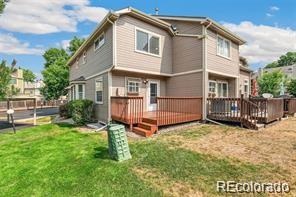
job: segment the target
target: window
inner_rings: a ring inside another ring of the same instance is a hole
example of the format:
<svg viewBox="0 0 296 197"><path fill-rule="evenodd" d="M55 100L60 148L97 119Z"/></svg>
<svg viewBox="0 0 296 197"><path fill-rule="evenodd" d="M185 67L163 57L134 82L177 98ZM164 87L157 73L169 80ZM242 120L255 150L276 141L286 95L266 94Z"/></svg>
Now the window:
<svg viewBox="0 0 296 197"><path fill-rule="evenodd" d="M151 54L156 55L160 55L160 37L153 34L142 31L137 29L136 32L136 50L142 52Z"/></svg>
<svg viewBox="0 0 296 197"><path fill-rule="evenodd" d="M83 63L84 65L87 61L87 53L88 52L84 51L83 56Z"/></svg>
<svg viewBox="0 0 296 197"><path fill-rule="evenodd" d="M10 81L10 84L14 84L13 85L17 84L17 80L14 78L13 77Z"/></svg>
<svg viewBox="0 0 296 197"><path fill-rule="evenodd" d="M95 83L95 99L96 103L102 104L103 102L103 80L104 79L100 78L96 80Z"/></svg>
<svg viewBox="0 0 296 197"><path fill-rule="evenodd" d="M217 85L217 90L218 96L219 98L228 97L228 83L226 82L218 82Z"/></svg>
<svg viewBox="0 0 296 197"><path fill-rule="evenodd" d="M127 91L128 93L137 94L139 93L140 81L136 79L128 79L127 82Z"/></svg>
<svg viewBox="0 0 296 197"><path fill-rule="evenodd" d="M209 81L209 93L215 94L216 92L216 82L214 81Z"/></svg>
<svg viewBox="0 0 296 197"><path fill-rule="evenodd" d="M246 80L244 82L244 96L247 98L249 95L249 82L250 81Z"/></svg>
<svg viewBox="0 0 296 197"><path fill-rule="evenodd" d="M81 84L77 85L78 87L78 92L77 90L78 94L78 99L84 99L84 86Z"/></svg>
<svg viewBox="0 0 296 197"><path fill-rule="evenodd" d="M105 34L103 34L105 33L101 34L97 40L95 40L94 45L95 50L97 50L103 46L105 42Z"/></svg>
<svg viewBox="0 0 296 197"><path fill-rule="evenodd" d="M217 54L224 57L230 58L230 41L227 40L218 36L217 45Z"/></svg>

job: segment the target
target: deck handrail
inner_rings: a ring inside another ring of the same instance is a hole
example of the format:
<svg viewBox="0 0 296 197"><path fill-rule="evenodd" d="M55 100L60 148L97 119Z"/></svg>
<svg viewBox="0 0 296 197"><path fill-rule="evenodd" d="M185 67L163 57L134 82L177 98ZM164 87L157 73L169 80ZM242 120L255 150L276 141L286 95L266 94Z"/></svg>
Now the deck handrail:
<svg viewBox="0 0 296 197"><path fill-rule="evenodd" d="M143 97L137 96L111 96L111 118L114 120L125 123L130 125L130 129L132 130L134 124L141 122L143 117Z"/></svg>
<svg viewBox="0 0 296 197"><path fill-rule="evenodd" d="M163 96L161 97L157 97L157 126L159 126L184 122L199 120L202 118L202 97L171 97Z"/></svg>

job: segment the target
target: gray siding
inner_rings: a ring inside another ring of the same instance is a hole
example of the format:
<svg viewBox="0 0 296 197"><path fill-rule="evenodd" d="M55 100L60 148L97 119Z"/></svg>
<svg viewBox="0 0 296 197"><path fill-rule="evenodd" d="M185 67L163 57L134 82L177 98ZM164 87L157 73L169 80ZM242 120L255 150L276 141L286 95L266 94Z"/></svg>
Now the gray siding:
<svg viewBox="0 0 296 197"><path fill-rule="evenodd" d="M200 73L195 73L191 74L183 75L172 77L167 80L167 88L166 90L167 96L180 96L178 97L187 96L202 96L202 72L198 72Z"/></svg>
<svg viewBox="0 0 296 197"><path fill-rule="evenodd" d="M164 73L172 73L172 38L168 32L153 25L147 23L140 20L127 15L119 17L116 28L117 36L117 65L121 67L137 69L145 71L148 71ZM145 54L140 53L135 51L135 27L136 27L152 32L161 36L161 46L160 50L162 55L161 57L157 57Z"/></svg>
<svg viewBox="0 0 296 197"><path fill-rule="evenodd" d="M166 79L161 77L153 76L149 75L132 73L122 72L113 72L112 77L112 96L127 96L127 90L125 82L126 78L130 77L133 78L139 78L141 81L149 79L159 80L160 82L160 96L166 96L166 90L167 92L166 83ZM147 108L147 85L143 83L141 83L140 87L140 91L138 95L132 95L135 96L143 96L144 104L144 110L148 109Z"/></svg>
<svg viewBox="0 0 296 197"><path fill-rule="evenodd" d="M239 45L233 42L231 42L231 50L230 55L231 55L230 59L225 58L217 55L217 34L211 30L208 30L207 47L208 47L207 60L208 60L207 65L207 69L222 73L230 74L232 75L239 76Z"/></svg>
<svg viewBox="0 0 296 197"><path fill-rule="evenodd" d="M108 101L108 85L109 87L108 80L108 73L105 73L105 74L98 76L98 77L87 80L85 86L85 98L91 100L95 102L95 84L95 80L100 77L103 77L103 104L97 104L95 103L95 118L106 123L108 122L108 106L109 108Z"/></svg>
<svg viewBox="0 0 296 197"><path fill-rule="evenodd" d="M113 62L113 49L112 45L113 45L112 25L108 24L106 28L97 34L96 38L101 35L101 33L105 32L105 43L101 48L96 51L94 51L94 40L92 41L91 42L86 51L87 51L87 62L83 65L82 58L82 53L79 57L79 65L77 69L76 64L76 62L73 63L70 68L70 81L74 79L81 77L79 76L83 76L86 78L93 75L98 73L112 66Z"/></svg>

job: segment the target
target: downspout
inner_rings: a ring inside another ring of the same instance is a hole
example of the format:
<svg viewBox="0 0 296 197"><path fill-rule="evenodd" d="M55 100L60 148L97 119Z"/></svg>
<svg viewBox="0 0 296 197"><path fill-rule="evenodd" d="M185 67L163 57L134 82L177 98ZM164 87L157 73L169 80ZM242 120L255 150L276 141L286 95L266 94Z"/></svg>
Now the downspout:
<svg viewBox="0 0 296 197"><path fill-rule="evenodd" d="M202 26L203 34L204 37L203 42L203 48L204 46L203 53L203 120L206 120L207 116L207 106L208 88L208 80L207 63L207 52L208 54L207 47L207 30L212 24L211 20L210 23L206 26Z"/></svg>
<svg viewBox="0 0 296 197"><path fill-rule="evenodd" d="M113 64L109 71L108 72L108 121L109 123L112 119L111 118L111 103L112 87L112 71L117 64L116 55L116 21L114 22L107 18L108 19L106 20L112 24L112 37L113 41L112 48L113 46L112 56Z"/></svg>

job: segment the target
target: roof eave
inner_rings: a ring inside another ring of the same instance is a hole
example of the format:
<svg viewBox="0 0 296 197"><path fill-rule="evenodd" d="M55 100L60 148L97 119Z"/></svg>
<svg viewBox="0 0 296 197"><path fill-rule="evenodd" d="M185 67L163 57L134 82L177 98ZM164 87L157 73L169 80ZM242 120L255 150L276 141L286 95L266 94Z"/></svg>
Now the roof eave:
<svg viewBox="0 0 296 197"><path fill-rule="evenodd" d="M109 11L109 12L104 18L98 25L96 28L85 41L78 49L70 59L68 60L67 64L69 67L74 60L82 53L85 47L89 44L92 39L96 34L98 32L99 32L106 22L108 22L108 20L112 20L113 21L117 20L119 16L115 13L111 11Z"/></svg>

